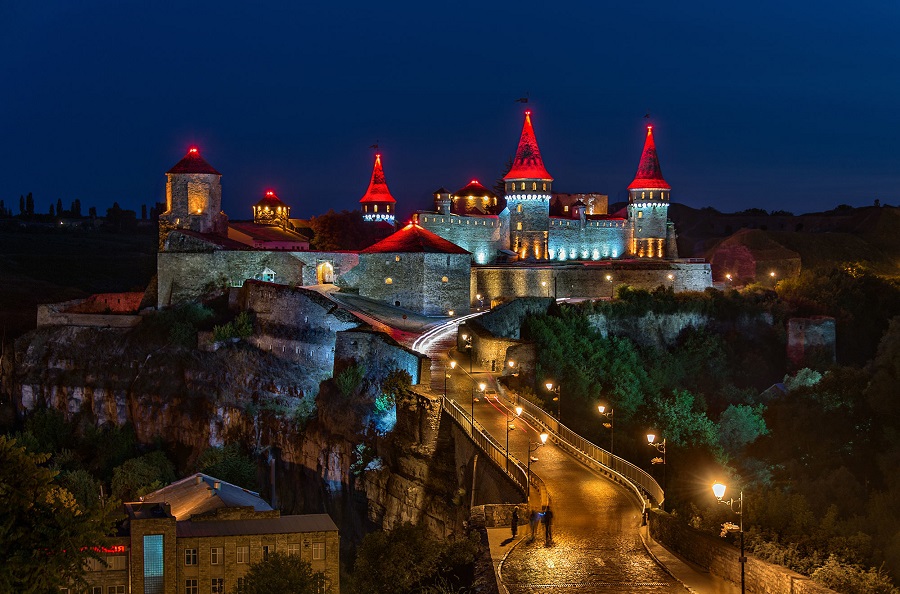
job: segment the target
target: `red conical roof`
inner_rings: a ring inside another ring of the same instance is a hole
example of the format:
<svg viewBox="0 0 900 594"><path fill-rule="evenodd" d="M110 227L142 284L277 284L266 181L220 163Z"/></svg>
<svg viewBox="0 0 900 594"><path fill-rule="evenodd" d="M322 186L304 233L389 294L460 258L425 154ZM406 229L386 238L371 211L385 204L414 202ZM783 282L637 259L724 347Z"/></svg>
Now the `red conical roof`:
<svg viewBox="0 0 900 594"><path fill-rule="evenodd" d="M646 139L636 176L632 182L628 187L629 190L634 189L671 189L670 185L663 179L652 132L652 126L648 126Z"/></svg>
<svg viewBox="0 0 900 594"><path fill-rule="evenodd" d="M207 174L222 175L216 170L204 159L200 155L197 147L191 147L185 157L169 170L166 174Z"/></svg>
<svg viewBox="0 0 900 594"><path fill-rule="evenodd" d="M362 254L383 253L429 253L466 254L470 253L459 246L414 223L409 223L408 225L384 239L361 251Z"/></svg>
<svg viewBox="0 0 900 594"><path fill-rule="evenodd" d="M273 210L278 207L288 207L285 203L279 199L273 190L269 190L265 192L264 197L258 202L253 206L260 207L268 207Z"/></svg>
<svg viewBox="0 0 900 594"><path fill-rule="evenodd" d="M511 170L504 176L504 180L517 179L539 179L552 181L553 179L544 166L536 139L530 116L531 112L526 110L524 123L516 155Z"/></svg>
<svg viewBox="0 0 900 594"><path fill-rule="evenodd" d="M366 194L361 198L360 203L370 203L374 202L385 203L396 203L387 186L381 162L381 155L376 153L374 167L372 177Z"/></svg>

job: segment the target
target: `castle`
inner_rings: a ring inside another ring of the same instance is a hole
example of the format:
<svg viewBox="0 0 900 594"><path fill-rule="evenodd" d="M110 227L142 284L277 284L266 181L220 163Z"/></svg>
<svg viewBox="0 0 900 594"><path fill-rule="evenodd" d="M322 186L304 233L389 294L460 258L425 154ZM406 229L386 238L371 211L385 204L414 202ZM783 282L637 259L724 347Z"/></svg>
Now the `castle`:
<svg viewBox="0 0 900 594"><path fill-rule="evenodd" d="M291 223L289 207L270 190L253 207L253 221L230 221L221 208L221 175L193 149L167 173L166 210L160 217L157 293L158 307L196 299L238 286L251 279L296 286L334 284L395 306L431 316L467 313L474 304L495 304L522 296L589 298L612 297L616 285L626 284L651 289L661 285L676 290L702 290L712 285L709 263L678 259L673 224L666 218L671 189L661 173L652 130L649 126L637 174L630 186L626 217L608 215L606 196L552 194L553 179L545 167L536 140L530 111L526 111L515 159L504 179L505 201L475 180L453 195L442 188L434 193L435 211L417 211L410 224L360 252L310 250L309 241ZM360 202L364 221L394 229L396 201L387 186L380 154L376 154L370 183Z"/></svg>

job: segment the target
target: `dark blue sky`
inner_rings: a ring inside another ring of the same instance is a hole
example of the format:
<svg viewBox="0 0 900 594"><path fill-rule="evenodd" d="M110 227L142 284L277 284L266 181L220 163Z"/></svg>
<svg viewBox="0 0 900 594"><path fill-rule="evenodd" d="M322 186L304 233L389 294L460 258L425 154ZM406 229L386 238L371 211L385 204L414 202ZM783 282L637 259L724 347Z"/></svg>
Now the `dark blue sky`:
<svg viewBox="0 0 900 594"><path fill-rule="evenodd" d="M643 140L643 113L651 111L663 173L673 187L673 201L727 211L755 207L803 212L828 209L840 204L900 203L900 150L895 140L900 124L900 3L894 2L723 2L312 2L116 2L112 1L0 2L0 198L17 210L19 195L32 191L41 213L58 198L104 209L114 201L132 209L164 198L165 173L193 142L223 175L224 208L231 218L249 218L251 205L271 186L299 217L357 205L371 174L373 142L381 144L387 180L403 214L430 204L430 192L442 185L454 191L476 176L489 186L515 151L524 107L513 100L529 93L539 144L558 191L601 191L620 201L635 172Z"/></svg>

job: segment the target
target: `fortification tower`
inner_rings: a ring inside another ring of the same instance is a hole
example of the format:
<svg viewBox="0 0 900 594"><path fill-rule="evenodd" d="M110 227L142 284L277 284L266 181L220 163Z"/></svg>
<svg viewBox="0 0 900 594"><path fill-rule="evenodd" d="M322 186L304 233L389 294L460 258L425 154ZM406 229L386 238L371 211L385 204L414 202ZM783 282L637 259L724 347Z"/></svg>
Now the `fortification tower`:
<svg viewBox="0 0 900 594"><path fill-rule="evenodd" d="M372 222L383 221L393 225L395 220L395 209L396 201L391 194L386 183L381 161L381 154L376 153L372 176L366 194L359 200L362 207L364 220Z"/></svg>
<svg viewBox="0 0 900 594"><path fill-rule="evenodd" d="M451 213L451 195L443 186L433 193L434 197L435 211L440 214L449 216Z"/></svg>
<svg viewBox="0 0 900 594"><path fill-rule="evenodd" d="M553 180L543 164L531 120L531 112L526 110L524 123L515 158L511 169L504 177L507 205L510 215L510 248L519 254L520 258L543 260L548 258L549 205L551 197L551 185Z"/></svg>
<svg viewBox="0 0 900 594"><path fill-rule="evenodd" d="M227 234L227 217L221 209L221 174L200 156L198 148L192 146L183 158L167 172L166 201L166 210L159 218L159 250L164 250L167 236L173 229L182 229L205 233L215 233L223 235Z"/></svg>
<svg viewBox="0 0 900 594"><path fill-rule="evenodd" d="M290 207L278 198L273 190L267 190L263 198L253 206L254 223L264 225L272 225L287 229L289 220Z"/></svg>
<svg viewBox="0 0 900 594"><path fill-rule="evenodd" d="M628 187L629 195L628 214L630 233L629 251L632 256L655 258L675 258L674 226L668 221L667 214L671 187L662 176L652 131L652 126L648 126L645 142L636 176Z"/></svg>

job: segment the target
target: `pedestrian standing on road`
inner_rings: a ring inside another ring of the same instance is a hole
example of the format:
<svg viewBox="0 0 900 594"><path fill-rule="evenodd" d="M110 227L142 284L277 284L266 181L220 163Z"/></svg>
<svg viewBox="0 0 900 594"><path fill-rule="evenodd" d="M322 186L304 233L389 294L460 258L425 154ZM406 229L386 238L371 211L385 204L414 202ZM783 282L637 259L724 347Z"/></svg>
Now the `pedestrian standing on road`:
<svg viewBox="0 0 900 594"><path fill-rule="evenodd" d="M530 538L529 542L534 542L536 533L537 526L541 518L541 514L535 509L531 511L530 520Z"/></svg>
<svg viewBox="0 0 900 594"><path fill-rule="evenodd" d="M552 546L552 522L553 514L549 505L544 507L543 516L542 520L544 524L545 532L545 546Z"/></svg>
<svg viewBox="0 0 900 594"><path fill-rule="evenodd" d="M516 537L518 528L519 518L518 509L517 507L513 509L511 521L511 531L513 540Z"/></svg>

